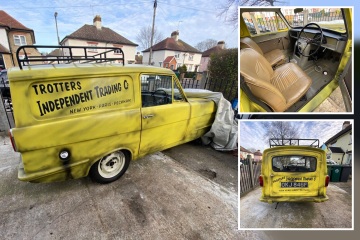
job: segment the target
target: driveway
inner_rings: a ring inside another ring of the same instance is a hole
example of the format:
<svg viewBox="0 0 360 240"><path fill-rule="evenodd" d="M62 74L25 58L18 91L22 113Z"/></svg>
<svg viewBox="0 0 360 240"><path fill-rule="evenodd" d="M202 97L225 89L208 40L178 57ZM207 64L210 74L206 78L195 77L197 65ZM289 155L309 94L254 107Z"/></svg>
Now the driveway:
<svg viewBox="0 0 360 240"><path fill-rule="evenodd" d="M296 203L279 203L275 210L276 203L270 204L259 201L262 189L260 187L240 198L240 224L241 228L352 228L352 207L351 184L351 180L346 183L330 183L327 189L328 201L321 203L304 202Z"/></svg>
<svg viewBox="0 0 360 240"><path fill-rule="evenodd" d="M8 139L0 136L0 202L0 225L1 239L268 239L264 232L242 231L237 230L238 197L231 184L228 188L213 181L199 172L191 169L159 152L132 162L126 174L116 182L105 185L96 184L87 178L56 183L42 184L27 183L17 180L17 166L19 162L19 154L14 153Z"/></svg>

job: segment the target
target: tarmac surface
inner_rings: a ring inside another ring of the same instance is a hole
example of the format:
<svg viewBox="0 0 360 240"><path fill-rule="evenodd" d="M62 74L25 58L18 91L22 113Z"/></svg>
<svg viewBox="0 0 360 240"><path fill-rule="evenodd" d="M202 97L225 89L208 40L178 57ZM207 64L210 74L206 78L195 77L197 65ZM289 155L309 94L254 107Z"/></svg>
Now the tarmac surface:
<svg viewBox="0 0 360 240"><path fill-rule="evenodd" d="M240 229L256 228L263 229L265 228L270 229L299 228L314 229L319 228L328 229L333 228L344 229L348 229L352 228L352 214L353 210L352 205L352 193L351 186L352 184L351 179L347 182L330 182L326 192L330 200L320 203L307 202L279 203L275 210L276 203L270 204L262 202L259 199L261 195L262 188L260 187L240 198Z"/></svg>
<svg viewBox="0 0 360 240"><path fill-rule="evenodd" d="M88 178L55 183L39 184L22 182L17 179L17 169L20 159L19 153L14 153L8 138L0 136L0 227L1 239L268 239L264 232L256 231L241 231L237 230L238 201L236 189L230 184L224 186L214 181L203 173L180 163L184 159L177 161L159 152L132 162L127 172L117 181L110 184L104 185L94 183ZM219 170L215 167L211 167L212 171L217 172L220 177L225 170ZM202 158L207 158L202 153L192 159L197 162Z"/></svg>

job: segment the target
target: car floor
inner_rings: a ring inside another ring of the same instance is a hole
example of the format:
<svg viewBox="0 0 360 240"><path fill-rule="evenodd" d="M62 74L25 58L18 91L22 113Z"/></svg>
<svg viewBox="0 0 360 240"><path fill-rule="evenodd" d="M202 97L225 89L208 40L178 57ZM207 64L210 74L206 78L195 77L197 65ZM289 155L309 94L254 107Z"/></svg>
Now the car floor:
<svg viewBox="0 0 360 240"><path fill-rule="evenodd" d="M287 110L287 112L293 112L297 111L309 101L318 93L320 92L322 88L326 86L334 77L336 73L335 71L338 67L339 62L327 59L321 59L304 69L305 73L312 79L312 84L306 94L306 98L302 98ZM327 75L323 74L327 71Z"/></svg>

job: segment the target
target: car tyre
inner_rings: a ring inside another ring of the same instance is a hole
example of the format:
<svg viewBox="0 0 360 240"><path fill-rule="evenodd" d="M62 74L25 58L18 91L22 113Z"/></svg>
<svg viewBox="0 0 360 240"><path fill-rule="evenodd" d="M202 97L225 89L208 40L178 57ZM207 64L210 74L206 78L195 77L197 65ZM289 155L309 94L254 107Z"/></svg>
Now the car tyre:
<svg viewBox="0 0 360 240"><path fill-rule="evenodd" d="M130 161L130 153L123 151L116 151L102 158L98 161L94 163L90 169L89 175L92 180L99 183L103 184L110 183L120 178L126 171L129 165Z"/></svg>

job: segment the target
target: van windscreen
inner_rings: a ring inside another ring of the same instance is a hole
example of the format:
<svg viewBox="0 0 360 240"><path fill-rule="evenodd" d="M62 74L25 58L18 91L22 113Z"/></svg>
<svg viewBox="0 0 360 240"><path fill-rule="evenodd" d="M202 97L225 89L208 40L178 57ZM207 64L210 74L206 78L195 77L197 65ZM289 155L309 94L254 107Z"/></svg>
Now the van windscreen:
<svg viewBox="0 0 360 240"><path fill-rule="evenodd" d="M293 155L288 155L284 156L277 156L272 158L272 170L275 172L312 172L316 171L317 161L318 160L314 157L307 156Z"/></svg>

